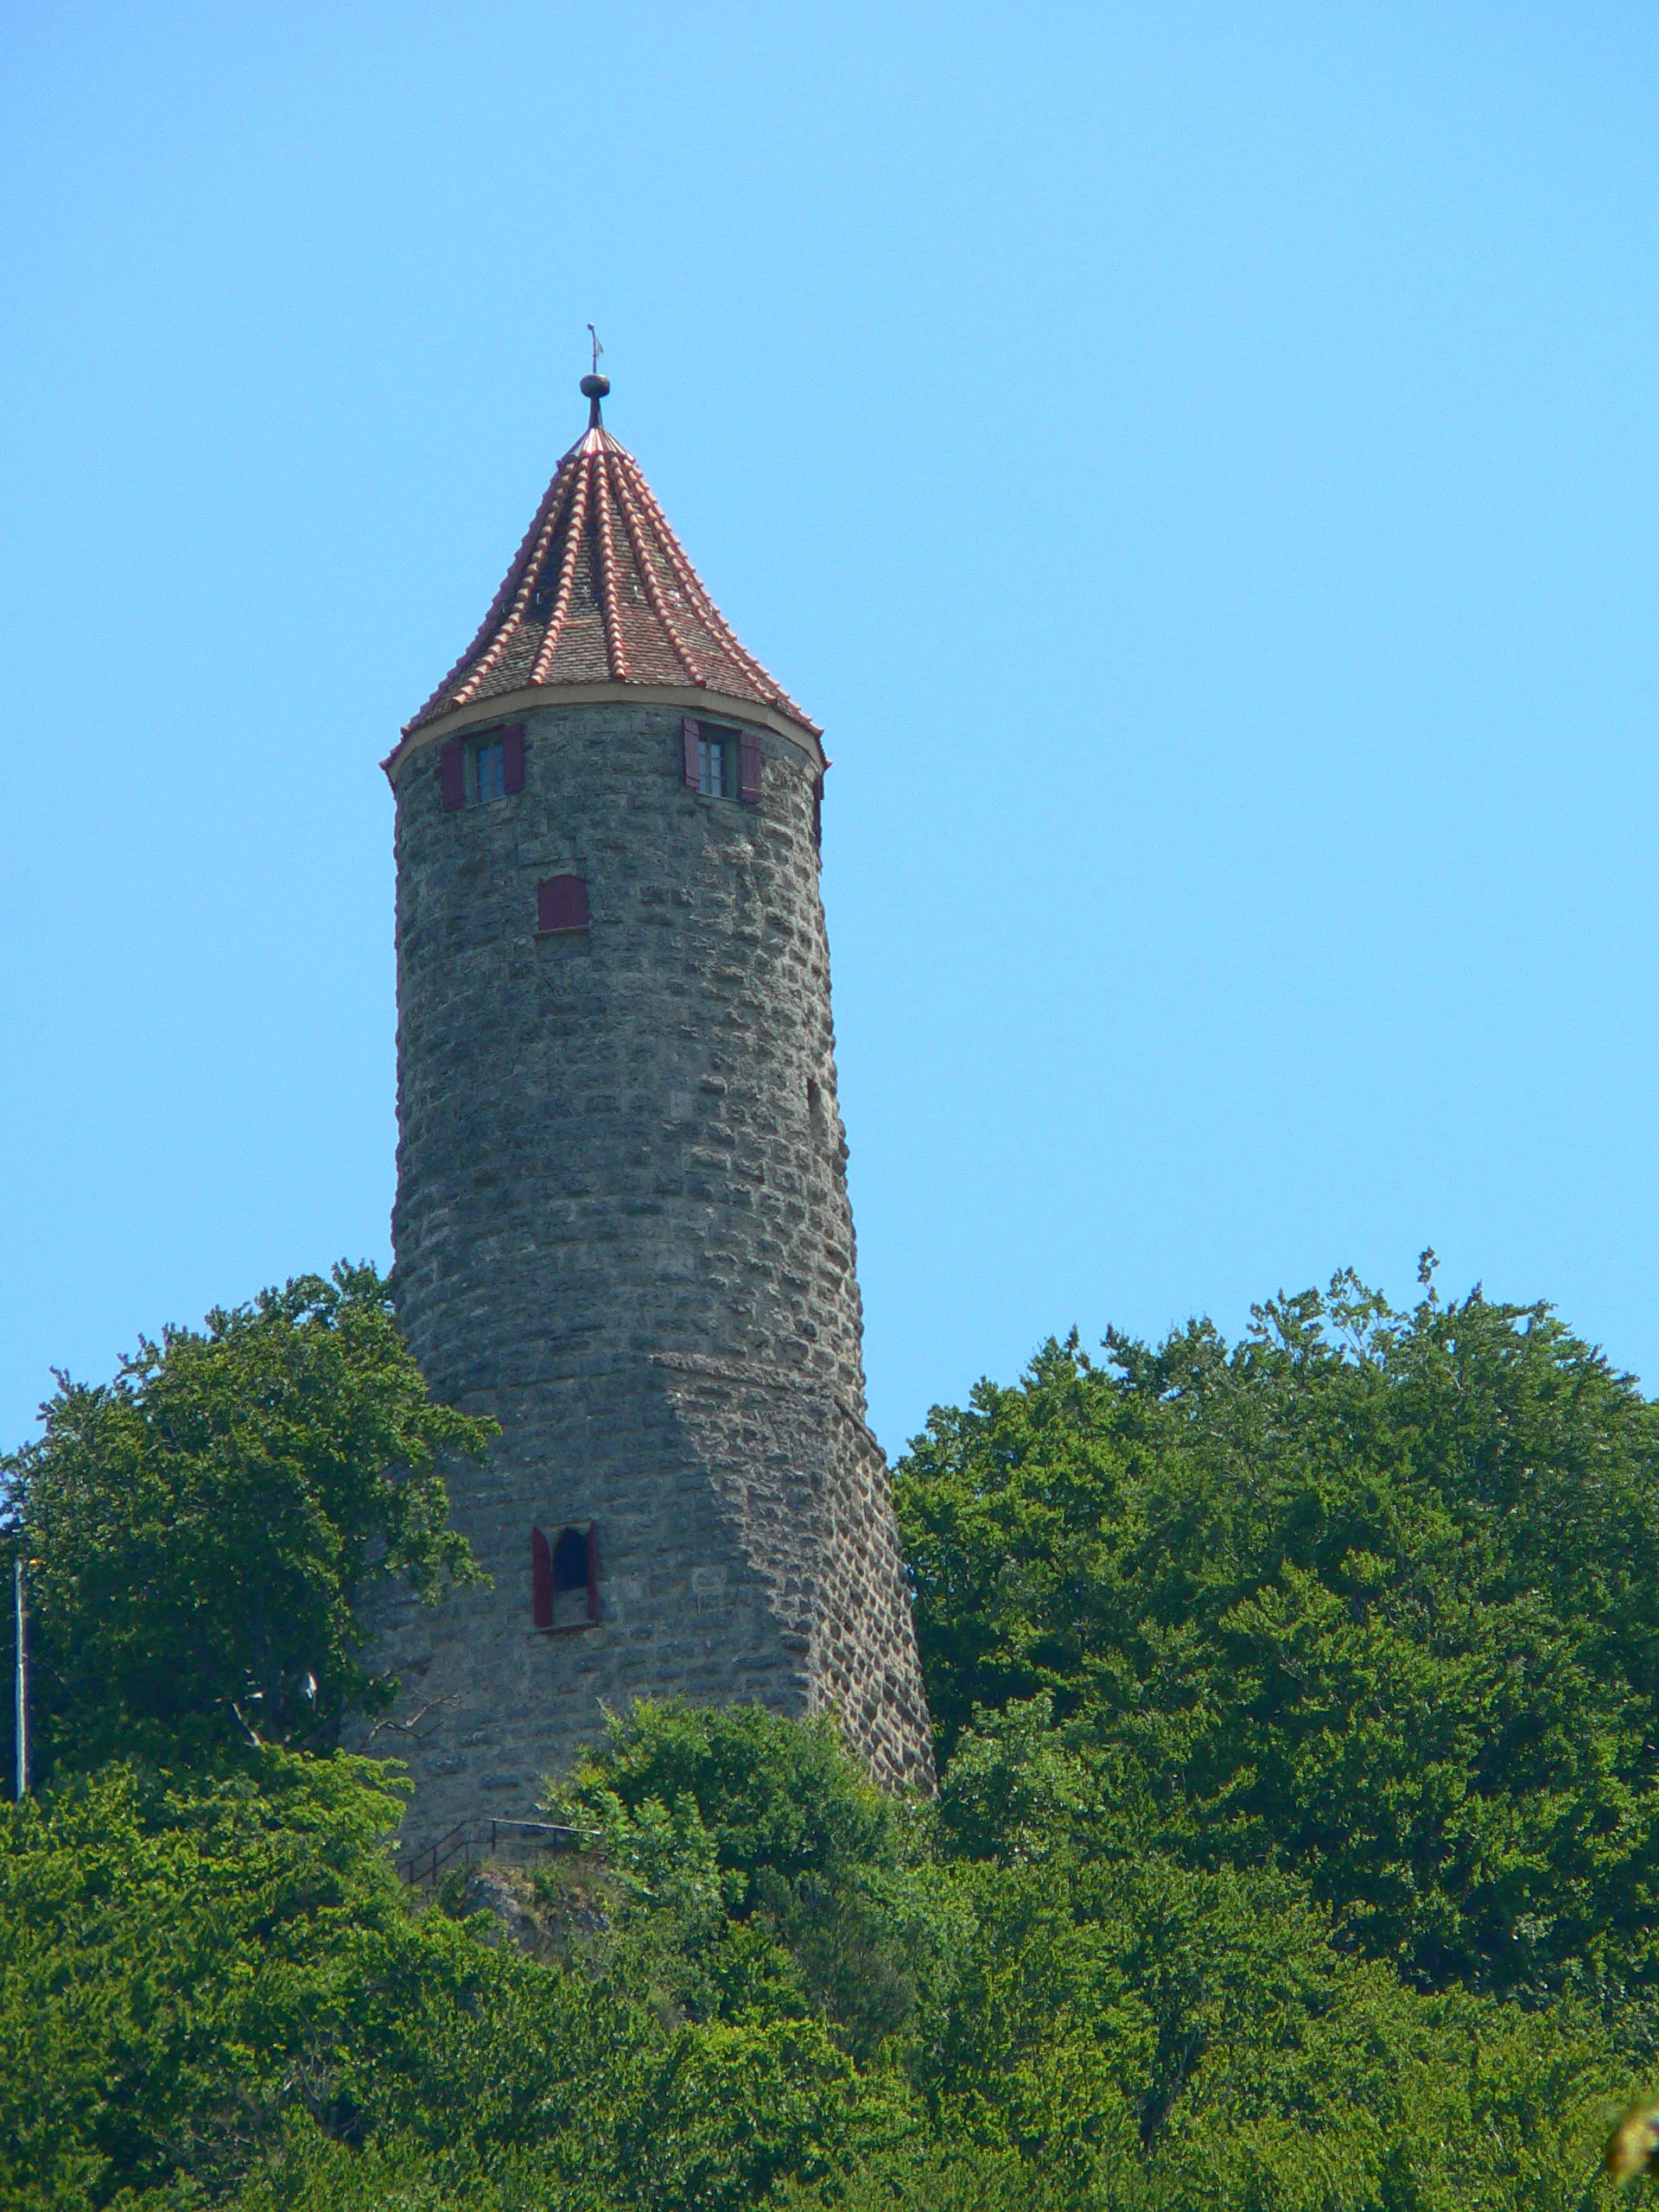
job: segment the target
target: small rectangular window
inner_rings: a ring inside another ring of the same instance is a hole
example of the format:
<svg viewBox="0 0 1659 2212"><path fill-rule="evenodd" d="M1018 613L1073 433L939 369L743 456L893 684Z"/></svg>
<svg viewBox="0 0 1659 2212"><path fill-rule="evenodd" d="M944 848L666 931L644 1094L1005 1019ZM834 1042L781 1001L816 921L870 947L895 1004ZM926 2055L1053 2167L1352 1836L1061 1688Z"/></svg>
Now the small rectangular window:
<svg viewBox="0 0 1659 2212"><path fill-rule="evenodd" d="M705 724L696 725L696 788L702 796L734 800L740 796L740 739L738 731ZM690 727L687 726L688 768L690 765Z"/></svg>
<svg viewBox="0 0 1659 2212"><path fill-rule="evenodd" d="M505 747L501 737L497 737L478 744L474 749L475 775L475 803L482 804L504 797L506 793Z"/></svg>

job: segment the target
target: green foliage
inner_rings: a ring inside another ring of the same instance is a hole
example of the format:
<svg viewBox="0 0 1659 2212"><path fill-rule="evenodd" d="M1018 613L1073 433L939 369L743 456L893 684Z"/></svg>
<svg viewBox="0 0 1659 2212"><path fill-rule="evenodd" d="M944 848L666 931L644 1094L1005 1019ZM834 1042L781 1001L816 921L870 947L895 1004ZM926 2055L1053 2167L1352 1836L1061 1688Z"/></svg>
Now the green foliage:
<svg viewBox="0 0 1659 2212"><path fill-rule="evenodd" d="M911 2021L921 1989L944 1974L950 1932L916 1833L915 1815L877 1791L849 1764L832 1722L792 1723L757 1707L717 1711L640 1701L626 1719L613 1719L608 1743L549 1793L554 1816L601 1836L607 1862L626 1879L610 1936L589 1955L593 1965L699 2018L752 2018L760 2012L822 2015L842 2048L864 2060Z"/></svg>
<svg viewBox="0 0 1659 2212"><path fill-rule="evenodd" d="M1564 2002L1537 2016L1465 1992L1428 1996L1338 1947L1330 1917L1296 1877L1266 1870L1196 1867L1155 1848L1101 1850L1099 1767L1072 1752L1040 1698L962 1745L938 1819L869 1796L824 1731L751 1710L722 1714L640 1705L555 1800L560 1814L603 1834L605 1859L624 1877L615 1925L589 1956L607 1983L715 2018L817 2012L861 2068L861 2086L838 2168L790 2203L926 2208L1237 2205L1459 2207L1470 2202L1576 2208L1596 2158L1605 2094L1624 2088L1628 2068L1592 2012ZM817 1970L817 1919L799 1914L803 1883L830 1920L851 1929L833 1978ZM902 2013L881 2013L896 1975L906 1990Z"/></svg>
<svg viewBox="0 0 1659 2212"><path fill-rule="evenodd" d="M183 2171L210 2189L238 2171L281 2101L291 2069L308 2059L309 2022L340 1996L330 1953L369 1943L402 1919L397 1883L378 1840L401 1809L352 1762L305 1763L268 1751L253 1773L180 1793L143 1785L124 1767L67 1786L46 1806L29 1801L0 1813L0 2202L54 2206L102 2202L116 2183L141 2188Z"/></svg>
<svg viewBox="0 0 1659 2212"><path fill-rule="evenodd" d="M60 1382L41 1439L2 1463L15 1534L29 1555L37 1772L124 1756L199 1760L254 1736L307 1746L331 1745L344 1711L387 1702L396 1685L363 1672L354 1603L371 1573L400 1577L429 1599L477 1573L464 1539L447 1527L448 1496L433 1463L439 1452L482 1454L494 1427L434 1405L394 1324L387 1293L372 1268L338 1267L331 1281L305 1276L237 1310L212 1313L203 1332L169 1329L159 1345L144 1341L107 1388Z"/></svg>
<svg viewBox="0 0 1659 2212"><path fill-rule="evenodd" d="M1659 1602L1654 1409L1544 1311L1425 1300L1403 1317L1342 1277L1327 1297L1279 1301L1238 1347L1196 1325L1154 1351L1114 1338L1106 1367L1051 1344L1020 1385L938 1414L899 1473L926 1662L946 1755L936 1804L886 1799L846 1759L831 1721L640 1703L549 1797L584 1849L421 1896L398 1883L388 1841L399 1805L383 1766L251 1739L235 1710L325 1751L340 1711L383 1694L360 1670L353 1599L373 1570L434 1592L467 1563L448 1530L432 1458L486 1437L429 1405L372 1275L341 1271L143 1350L108 1393L61 1388L43 1444L11 1464L36 1571L55 1773L40 1801L0 1809L0 2203L28 2212L1583 2212L1609 2203L1601 2138L1658 2040L1648 1940ZM316 1720L287 1687L302 1662L328 1685ZM506 1889L524 1904L522 1950L486 1902ZM258 1575L270 1603L256 1635L240 1592ZM149 1758L93 1766L118 1742Z"/></svg>
<svg viewBox="0 0 1659 2212"><path fill-rule="evenodd" d="M764 2195L777 2174L823 2171L847 2134L857 2094L852 2068L813 2019L672 2027L623 1993L536 1962L408 1897L393 1873L385 1839L397 1810L371 1763L266 1750L233 1778L164 1789L118 1767L0 1815L0 2202L22 2212L82 2212L129 2190L177 2207L213 2202L245 2181L252 2203L353 2202L358 2152L389 2202L413 2170L432 2202L489 2202L499 2186L516 2202L562 2207L683 2203L732 2212Z"/></svg>
<svg viewBox="0 0 1659 2212"><path fill-rule="evenodd" d="M1067 2204L1103 2203L1128 2189L1154 2205L1376 2205L1391 2200L1450 2209L1471 2201L1576 2206L1599 2148L1602 2090L1625 2070L1594 2019L1562 2005L1541 2017L1462 1993L1428 1997L1332 1945L1328 1922L1294 1878L1250 1871L1200 1871L1147 1853L1118 1859L964 1867L976 1920L964 1988L920 2082L947 2138L1020 2153Z"/></svg>
<svg viewBox="0 0 1659 2212"><path fill-rule="evenodd" d="M1058 2192L1052 2180L1016 2154L970 2145L964 2148L915 2143L899 2152L877 2156L830 2183L805 2187L791 2183L785 2186L780 2201L788 2212L1071 2212L1072 2201Z"/></svg>
<svg viewBox="0 0 1659 2212"><path fill-rule="evenodd" d="M1576 1978L1609 1993L1650 1983L1659 1842L1659 1416L1651 1404L1544 1309L1425 1298L1407 1315L1342 1276L1330 1291L1272 1303L1237 1347L1196 1323L1154 1350L1113 1336L1105 1369L1068 1344L1050 1343L1016 1389L982 1384L969 1411L939 1410L900 1468L895 1492L913 1572L929 1695L954 1766L945 1802L963 1849L1024 1852L1025 1796L1063 1798L1098 1847L1175 1849L1196 1864L1295 1867L1370 1955L1400 1961L1427 1985L1540 1989ZM1008 1732L1037 1727L1039 1750L1010 1761Z"/></svg>
<svg viewBox="0 0 1659 2212"><path fill-rule="evenodd" d="M266 1750L234 1777L164 1787L118 1766L4 1814L0 1831L0 2201L23 2212L178 2212L231 2201L247 2212L326 2212L357 2205L450 2212L744 2212L773 2195L798 2205L995 2212L1004 2207L1344 2206L1574 2212L1592 2169L1605 2100L1624 2092L1628 2070L1597 2022L1563 2001L1538 2014L1463 1993L1428 1996L1333 1947L1326 1919L1294 1877L1078 1855L1063 1838L1020 1863L937 1859L899 1814L866 1826L858 1778L824 1765L822 1731L740 1715L731 1732L771 1751L771 1808L745 1791L731 1827L683 1798L677 1842L649 1838L653 1896L622 1843L617 1928L569 1967L521 1955L487 1912L458 1921L400 1887L384 1838L396 1809L368 1763ZM949 1936L950 1973L913 1970L906 2024L860 2056L812 1982L798 1923L759 1902L760 1854L740 1869L734 1838L783 1834L796 1874L880 1900L877 1876L896 1884L884 1934L903 1960ZM643 1738L683 1738L689 1717L642 1710L621 1733L614 1775L600 1755L579 1786L590 1807L613 1781L638 1785ZM812 1839L785 1803L811 1774L855 1812ZM707 2016L664 2000L661 1965L682 1943ZM684 1897L741 1871L713 1926L689 1920ZM729 1943L739 1964L723 1979L707 1961ZM654 1796L623 1817L648 1831ZM836 1830L871 1855L839 1856ZM657 1917L657 1949L636 1938Z"/></svg>

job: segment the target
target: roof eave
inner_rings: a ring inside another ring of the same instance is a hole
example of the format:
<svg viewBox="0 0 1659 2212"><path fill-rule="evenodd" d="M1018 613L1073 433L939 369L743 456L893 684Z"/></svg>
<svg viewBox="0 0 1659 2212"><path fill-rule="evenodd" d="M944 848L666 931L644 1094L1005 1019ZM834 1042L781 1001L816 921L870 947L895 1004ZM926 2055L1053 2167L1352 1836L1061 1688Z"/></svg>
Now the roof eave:
<svg viewBox="0 0 1659 2212"><path fill-rule="evenodd" d="M398 743L380 765L394 787L409 759L434 741L516 713L558 705L620 703L645 700L765 727L804 751L817 774L823 774L830 763L822 746L822 729L801 715L779 705L690 683L663 685L613 679L585 683L534 685L470 702L406 725Z"/></svg>

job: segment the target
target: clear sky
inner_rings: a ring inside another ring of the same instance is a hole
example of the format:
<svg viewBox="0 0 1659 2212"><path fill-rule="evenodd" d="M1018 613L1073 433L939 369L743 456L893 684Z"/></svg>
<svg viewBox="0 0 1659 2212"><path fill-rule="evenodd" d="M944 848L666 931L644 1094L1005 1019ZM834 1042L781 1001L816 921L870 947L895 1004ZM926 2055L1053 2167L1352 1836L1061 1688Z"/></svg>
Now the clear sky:
<svg viewBox="0 0 1659 2212"><path fill-rule="evenodd" d="M1050 1332L1160 1331L1198 1311L1237 1331L1253 1300L1352 1265L1402 1296L1430 1243L1449 1288L1542 1297L1659 1389L1655 964L1659 14L1638 5L1067 5L255 4L11 3L0 14L0 649L7 726L0 791L0 1443L28 1433L53 1364L101 1378L137 1337L345 1254L388 1260L394 1098L390 795L376 764L478 622L561 452L579 432L589 318L616 386L608 409L736 631L829 731L825 880L874 1421L891 1449L986 1371L1009 1380Z"/></svg>

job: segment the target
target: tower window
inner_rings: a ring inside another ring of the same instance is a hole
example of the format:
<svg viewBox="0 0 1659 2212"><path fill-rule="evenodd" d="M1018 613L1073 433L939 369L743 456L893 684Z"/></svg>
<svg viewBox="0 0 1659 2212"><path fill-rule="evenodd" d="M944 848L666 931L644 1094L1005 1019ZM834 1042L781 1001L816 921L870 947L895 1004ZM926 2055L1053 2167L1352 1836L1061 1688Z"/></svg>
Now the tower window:
<svg viewBox="0 0 1659 2212"><path fill-rule="evenodd" d="M760 738L730 728L708 724L689 715L682 720L683 780L685 787L707 797L740 800L747 806L760 804L762 787L762 748Z"/></svg>
<svg viewBox="0 0 1659 2212"><path fill-rule="evenodd" d="M597 1526L590 1522L585 1529L571 1525L563 1529L551 1545L539 1526L531 1529L531 1588L533 1626L539 1630L559 1630L597 1624L601 1617L597 1569Z"/></svg>
<svg viewBox="0 0 1659 2212"><path fill-rule="evenodd" d="M699 738L699 790L705 796L721 798L731 795L729 741L725 733L710 730L705 728Z"/></svg>
<svg viewBox="0 0 1659 2212"><path fill-rule="evenodd" d="M525 738L522 724L489 731L475 740L449 740L440 747L439 766L442 810L448 812L520 793L524 788Z"/></svg>
<svg viewBox="0 0 1659 2212"><path fill-rule="evenodd" d="M552 1553L552 1585L555 1593L587 1589L587 1548L585 1535L574 1527L567 1527L561 1532Z"/></svg>
<svg viewBox="0 0 1659 2212"><path fill-rule="evenodd" d="M479 743L474 749L474 785L476 804L484 804L505 797L506 792L504 743L499 736Z"/></svg>

